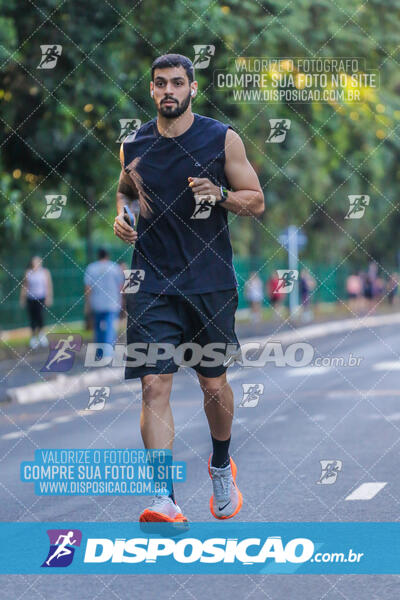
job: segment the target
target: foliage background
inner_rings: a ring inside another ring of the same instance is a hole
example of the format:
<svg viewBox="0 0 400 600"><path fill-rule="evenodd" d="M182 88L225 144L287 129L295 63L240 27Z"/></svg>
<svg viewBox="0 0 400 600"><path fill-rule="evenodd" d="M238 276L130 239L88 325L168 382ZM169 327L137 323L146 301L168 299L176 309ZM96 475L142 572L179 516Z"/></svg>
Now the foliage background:
<svg viewBox="0 0 400 600"><path fill-rule="evenodd" d="M332 270L364 268L374 258L386 275L398 263L400 222L397 197L400 174L399 161L400 147L399 0L372 0L365 4L357 0L272 0L195 1L174 0L164 3L148 0L133 3L121 0L114 5L108 0L77 2L31 0L23 6L16 0L0 0L0 128L2 137L0 163L0 283L4 297L14 298L22 270L32 253L40 248L48 266L77 270L92 258L95 247L103 243L113 246L117 256L128 262L130 251L115 239L111 230L115 212L115 193L120 168L118 154L119 119L131 117L146 122L156 114L148 93L151 63L157 55L174 51L194 58L193 44L215 44L216 50L210 68L196 72L200 92L193 105L194 111L232 124L242 137L265 192L267 210L259 220L230 216L234 255L248 261L257 256L265 274L287 259L276 238L282 229L291 223L302 227L310 240L301 255L302 264L322 264ZM381 88L358 104L230 104L224 94L213 89L212 70L225 68L234 56L285 57L365 57L368 70L378 69ZM42 220L45 193L67 194L68 202L61 220ZM269 131L268 118L290 118L293 124L284 144L265 144ZM369 194L372 200L363 220L344 220L350 194ZM38 70L41 44L62 44L62 55L54 70Z"/></svg>

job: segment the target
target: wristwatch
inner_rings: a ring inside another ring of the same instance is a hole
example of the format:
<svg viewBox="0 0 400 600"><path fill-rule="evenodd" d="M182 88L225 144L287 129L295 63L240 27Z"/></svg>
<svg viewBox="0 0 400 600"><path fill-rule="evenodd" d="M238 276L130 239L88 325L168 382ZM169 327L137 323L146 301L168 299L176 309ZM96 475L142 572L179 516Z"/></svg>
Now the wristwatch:
<svg viewBox="0 0 400 600"><path fill-rule="evenodd" d="M217 200L216 203L217 204L223 203L223 202L227 200L229 190L225 187L221 185L220 188L221 199Z"/></svg>

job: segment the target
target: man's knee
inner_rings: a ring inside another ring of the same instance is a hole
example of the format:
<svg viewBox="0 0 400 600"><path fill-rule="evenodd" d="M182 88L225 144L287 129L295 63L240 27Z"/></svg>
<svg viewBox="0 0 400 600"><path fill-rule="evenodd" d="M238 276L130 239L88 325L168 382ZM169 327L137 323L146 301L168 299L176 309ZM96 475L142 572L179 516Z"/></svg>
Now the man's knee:
<svg viewBox="0 0 400 600"><path fill-rule="evenodd" d="M144 376L141 378L142 384L142 400L146 405L155 404L159 405L164 404L168 404L172 385L173 374L150 374Z"/></svg>
<svg viewBox="0 0 400 600"><path fill-rule="evenodd" d="M221 398L229 385L226 378L226 373L220 376L215 378L208 378L198 374L198 378L200 383L201 388L206 398L210 400L215 399L217 400Z"/></svg>

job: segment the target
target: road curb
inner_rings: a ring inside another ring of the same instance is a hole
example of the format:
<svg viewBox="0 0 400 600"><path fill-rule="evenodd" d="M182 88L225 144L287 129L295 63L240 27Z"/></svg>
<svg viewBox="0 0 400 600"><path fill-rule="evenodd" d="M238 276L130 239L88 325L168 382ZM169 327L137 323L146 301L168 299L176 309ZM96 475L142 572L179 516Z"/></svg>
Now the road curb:
<svg viewBox="0 0 400 600"><path fill-rule="evenodd" d="M285 331L281 333L273 333L269 335L258 338L260 342L276 341L285 342L290 342L300 340L304 341L325 335L366 328L400 323L400 313L392 314L360 317L356 318L330 321L303 326L295 330ZM241 340L241 344L254 340L254 336Z"/></svg>
<svg viewBox="0 0 400 600"><path fill-rule="evenodd" d="M104 385L116 381L120 381L123 377L123 369L119 368L110 368L104 367L92 371L70 376L61 374L51 381L39 382L18 387L8 389L6 393L6 400L16 402L20 404L28 404L45 401L50 401L60 397L72 396L88 386Z"/></svg>

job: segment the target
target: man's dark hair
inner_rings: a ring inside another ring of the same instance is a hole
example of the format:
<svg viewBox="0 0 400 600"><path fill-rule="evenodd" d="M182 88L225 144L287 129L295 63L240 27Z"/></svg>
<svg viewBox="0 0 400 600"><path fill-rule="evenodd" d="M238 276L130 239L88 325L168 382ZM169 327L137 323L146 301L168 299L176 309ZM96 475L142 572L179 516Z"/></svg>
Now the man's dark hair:
<svg viewBox="0 0 400 600"><path fill-rule="evenodd" d="M154 81L154 72L156 68L162 69L177 66L182 66L185 70L189 80L189 84L194 81L194 69L192 61L188 58L182 55L178 54L166 54L159 57L152 62L151 75L152 81Z"/></svg>
<svg viewBox="0 0 400 600"><path fill-rule="evenodd" d="M110 257L109 256L109 254L105 248L100 248L98 251L98 259L102 259Z"/></svg>

